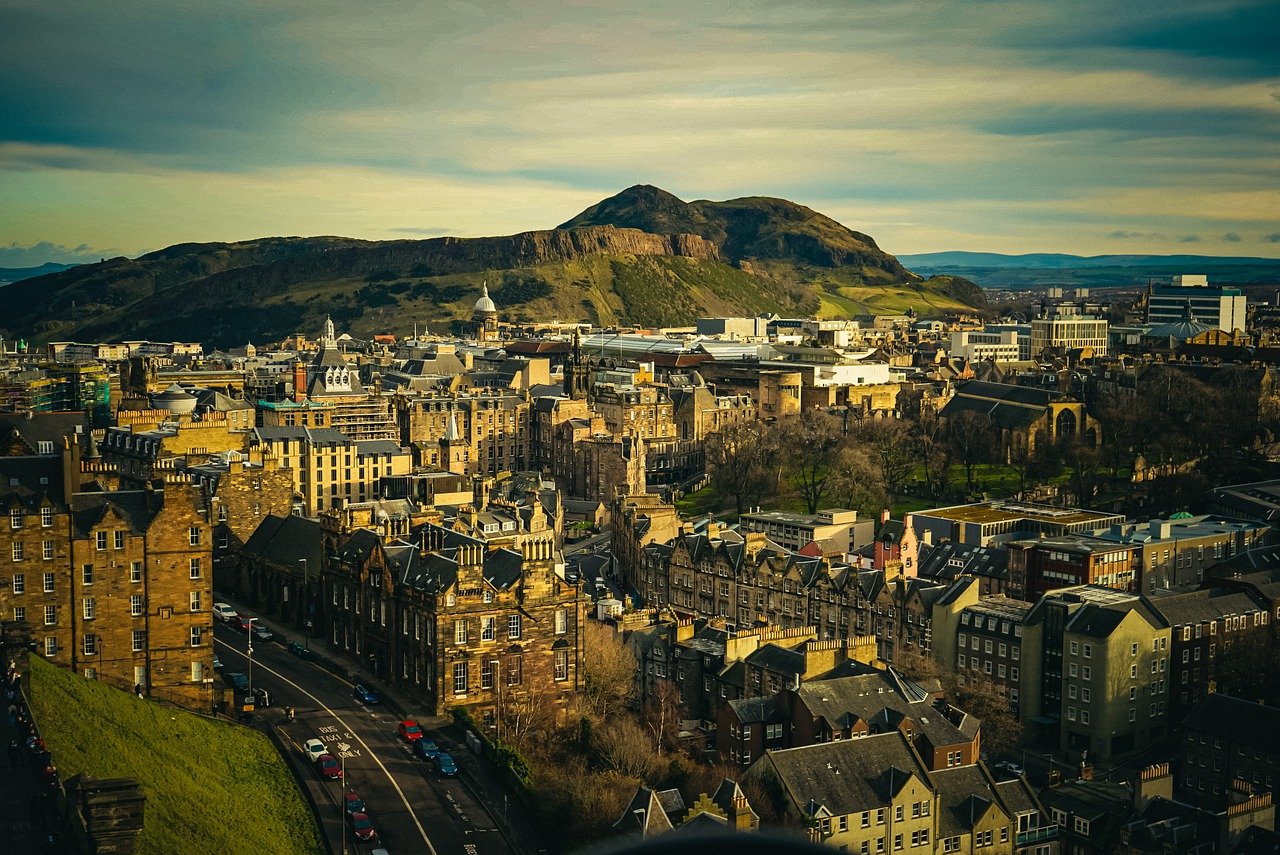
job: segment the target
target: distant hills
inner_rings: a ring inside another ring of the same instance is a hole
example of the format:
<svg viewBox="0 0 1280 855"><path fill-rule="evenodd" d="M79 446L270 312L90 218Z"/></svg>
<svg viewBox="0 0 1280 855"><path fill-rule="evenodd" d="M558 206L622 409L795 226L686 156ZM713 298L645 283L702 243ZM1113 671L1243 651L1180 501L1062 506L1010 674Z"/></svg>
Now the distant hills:
<svg viewBox="0 0 1280 855"><path fill-rule="evenodd" d="M957 251L898 256L900 262L918 273L961 276L987 287L1028 287L1055 285L1101 287L1145 284L1150 279L1166 279L1175 274L1206 274L1214 284L1265 284L1280 283L1280 259L1191 255L1104 255L1087 257L1067 254L1039 253L1019 255Z"/></svg>
<svg viewBox="0 0 1280 855"><path fill-rule="evenodd" d="M969 310L986 305L980 287L950 273L923 279L876 245L874 240L806 207L782 199L751 197L723 202L686 202L656 187L640 184L592 206L556 228L501 237L374 241L337 237L271 237L235 243L180 244L133 259L116 258L17 281L0 289L0 316L7 336L22 335L36 340L193 339L217 346L277 340L297 330L315 331L328 313L341 328L359 336L384 331L404 332L416 322L436 330L455 328L469 318L482 284L486 282L505 320L588 320L599 325L686 325L702 314L773 314L846 318L860 313L914 310L922 316Z"/></svg>
<svg viewBox="0 0 1280 855"><path fill-rule="evenodd" d="M9 268L0 267L0 285L6 284L68 269L75 265L47 262L37 267Z"/></svg>

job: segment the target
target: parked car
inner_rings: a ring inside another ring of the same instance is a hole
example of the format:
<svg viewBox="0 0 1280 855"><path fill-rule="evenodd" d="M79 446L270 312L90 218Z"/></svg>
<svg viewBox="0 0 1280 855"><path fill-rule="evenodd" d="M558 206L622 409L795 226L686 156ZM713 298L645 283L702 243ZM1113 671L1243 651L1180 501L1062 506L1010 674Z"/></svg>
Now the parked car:
<svg viewBox="0 0 1280 855"><path fill-rule="evenodd" d="M271 705L270 700L270 695L267 689L260 687L253 687L251 697L247 693L244 701L249 704L250 700L258 707L268 707Z"/></svg>
<svg viewBox="0 0 1280 855"><path fill-rule="evenodd" d="M353 695L356 700L364 704L370 705L380 703L380 695L376 692L361 684L356 684L353 689Z"/></svg>
<svg viewBox="0 0 1280 855"><path fill-rule="evenodd" d="M319 757L328 753L326 744L321 740L313 738L306 741L303 747L305 751L311 760L317 760Z"/></svg>
<svg viewBox="0 0 1280 855"><path fill-rule="evenodd" d="M343 778L343 772L342 767L337 759L330 754L326 753L316 759L315 763L317 770L321 777L330 780L337 780Z"/></svg>
<svg viewBox="0 0 1280 855"><path fill-rule="evenodd" d="M272 632L268 627L256 622L252 624L252 634L255 640L264 641L269 641L274 637Z"/></svg>
<svg viewBox="0 0 1280 855"><path fill-rule="evenodd" d="M218 656L214 653L213 660L213 667L215 671L221 672L223 668L223 664Z"/></svg>
<svg viewBox="0 0 1280 855"><path fill-rule="evenodd" d="M239 615L234 608L225 602L215 602L212 608L213 617L224 622L229 622Z"/></svg>
<svg viewBox="0 0 1280 855"><path fill-rule="evenodd" d="M412 743L412 750L416 756L426 761L430 761L439 753L439 749L436 743L428 737L424 737Z"/></svg>
<svg viewBox="0 0 1280 855"><path fill-rule="evenodd" d="M247 690L249 686L248 679L245 674L238 672L225 672L224 670L223 675L224 681L238 691L243 691Z"/></svg>
<svg viewBox="0 0 1280 855"><path fill-rule="evenodd" d="M404 720L399 723L397 730L400 737L406 741L411 743L420 740L425 735L422 729L414 720Z"/></svg>
<svg viewBox="0 0 1280 855"><path fill-rule="evenodd" d="M1020 776L1024 774L1024 768L1019 764L1012 761L1004 761L996 764L994 768L1004 771L1013 776Z"/></svg>
<svg viewBox="0 0 1280 855"><path fill-rule="evenodd" d="M247 632L252 625L251 621L252 617L248 615L237 614L230 620L231 624L241 631Z"/></svg>
<svg viewBox="0 0 1280 855"><path fill-rule="evenodd" d="M370 818L367 813L359 812L351 815L351 827L353 836L359 841L371 841L376 839L377 835Z"/></svg>
<svg viewBox="0 0 1280 855"><path fill-rule="evenodd" d="M348 815L359 813L367 813L367 808L361 797L353 790L348 790L344 795L344 804L345 810Z"/></svg>
<svg viewBox="0 0 1280 855"><path fill-rule="evenodd" d="M302 658L309 658L309 650L303 642L293 641L287 645L289 652Z"/></svg>
<svg viewBox="0 0 1280 855"><path fill-rule="evenodd" d="M450 754L445 752L438 752L433 759L433 763L437 772L443 776L450 777L457 776L458 768L454 760Z"/></svg>

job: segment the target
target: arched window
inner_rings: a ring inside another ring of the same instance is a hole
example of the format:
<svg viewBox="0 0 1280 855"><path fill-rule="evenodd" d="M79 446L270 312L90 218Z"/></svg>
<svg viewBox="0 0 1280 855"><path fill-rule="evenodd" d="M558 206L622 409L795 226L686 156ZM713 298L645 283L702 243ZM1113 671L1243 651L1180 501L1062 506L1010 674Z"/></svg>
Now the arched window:
<svg viewBox="0 0 1280 855"><path fill-rule="evenodd" d="M1058 440L1068 439L1076 435L1077 427L1077 418L1075 413L1069 409L1063 409L1059 413L1056 419L1055 426L1055 435Z"/></svg>

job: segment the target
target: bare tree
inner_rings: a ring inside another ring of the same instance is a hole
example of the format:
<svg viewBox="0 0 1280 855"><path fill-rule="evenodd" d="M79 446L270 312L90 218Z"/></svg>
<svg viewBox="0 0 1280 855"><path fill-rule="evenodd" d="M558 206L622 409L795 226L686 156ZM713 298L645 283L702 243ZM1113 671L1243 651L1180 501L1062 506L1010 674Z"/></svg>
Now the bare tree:
<svg viewBox="0 0 1280 855"><path fill-rule="evenodd" d="M648 778L654 769L656 758L654 746L649 736L642 727L629 717L619 716L610 720L593 734L592 748L603 766L623 774L643 779Z"/></svg>
<svg viewBox="0 0 1280 855"><path fill-rule="evenodd" d="M613 629L595 621L587 621L584 628L584 699L597 719L602 721L620 713L630 706L636 692L637 663L633 652Z"/></svg>
<svg viewBox="0 0 1280 855"><path fill-rule="evenodd" d="M680 692L673 682L666 679L659 679L655 683L651 694L645 704L642 713L643 720L652 737L655 753L661 756L665 751L675 749L678 743L677 737L680 714Z"/></svg>
<svg viewBox="0 0 1280 855"><path fill-rule="evenodd" d="M768 463L772 456L773 440L771 428L760 421L731 424L712 434L706 439L705 452L711 480L720 494L732 496L739 515L763 496L770 483L771 470Z"/></svg>
<svg viewBox="0 0 1280 855"><path fill-rule="evenodd" d="M777 434L780 450L788 462L792 480L798 490L810 514L816 513L826 496L833 458L842 441L841 426L836 418L823 411L792 416L778 423Z"/></svg>
<svg viewBox="0 0 1280 855"><path fill-rule="evenodd" d="M833 501L841 507L854 509L865 515L874 516L885 504L887 497L885 492L883 475L876 463L861 444L854 441L845 444L835 455L830 465L828 491Z"/></svg>
<svg viewBox="0 0 1280 855"><path fill-rule="evenodd" d="M922 469L927 490L931 498L938 501L945 495L950 483L950 474L952 459L952 447L946 436L945 423L933 409L925 409L911 431L916 454Z"/></svg>
<svg viewBox="0 0 1280 855"><path fill-rule="evenodd" d="M907 424L898 419L871 419L860 424L856 433L857 438L866 448L879 467L884 478L886 491L891 501L900 494L907 478L913 470L917 462Z"/></svg>
<svg viewBox="0 0 1280 855"><path fill-rule="evenodd" d="M996 449L996 429L987 415L968 411L962 411L947 419L947 435L954 455L958 462L965 467L966 489L970 494L975 491L974 469L978 465L990 460Z"/></svg>

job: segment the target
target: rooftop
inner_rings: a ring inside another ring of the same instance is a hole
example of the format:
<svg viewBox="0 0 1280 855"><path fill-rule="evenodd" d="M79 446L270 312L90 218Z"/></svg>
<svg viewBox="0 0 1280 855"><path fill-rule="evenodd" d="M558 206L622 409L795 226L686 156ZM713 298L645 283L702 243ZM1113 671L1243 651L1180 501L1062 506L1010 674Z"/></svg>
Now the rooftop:
<svg viewBox="0 0 1280 855"><path fill-rule="evenodd" d="M1084 509L1062 508L1024 503L994 501L939 508L917 512L917 516L945 519L961 522L969 522L982 524L1027 519L1043 522L1068 525L1098 520L1109 520L1115 518L1115 514Z"/></svg>

